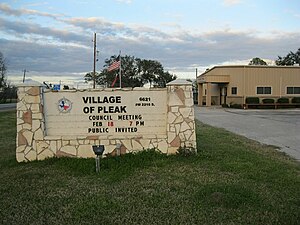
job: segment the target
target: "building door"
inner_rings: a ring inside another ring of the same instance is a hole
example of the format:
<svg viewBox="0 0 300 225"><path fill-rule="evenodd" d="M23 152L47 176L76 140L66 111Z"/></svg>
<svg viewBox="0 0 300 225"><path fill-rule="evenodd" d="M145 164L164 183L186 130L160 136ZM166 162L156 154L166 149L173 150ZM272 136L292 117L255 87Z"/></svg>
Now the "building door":
<svg viewBox="0 0 300 225"><path fill-rule="evenodd" d="M222 89L224 88L220 87L220 98L219 96L220 101L220 105L222 105L222 100L223 102L222 97Z"/></svg>
<svg viewBox="0 0 300 225"><path fill-rule="evenodd" d="M227 92L227 87L220 87L220 105L225 104L226 104Z"/></svg>
<svg viewBox="0 0 300 225"><path fill-rule="evenodd" d="M228 104L226 103L227 97L227 87L225 87L223 88L224 92L224 104Z"/></svg>

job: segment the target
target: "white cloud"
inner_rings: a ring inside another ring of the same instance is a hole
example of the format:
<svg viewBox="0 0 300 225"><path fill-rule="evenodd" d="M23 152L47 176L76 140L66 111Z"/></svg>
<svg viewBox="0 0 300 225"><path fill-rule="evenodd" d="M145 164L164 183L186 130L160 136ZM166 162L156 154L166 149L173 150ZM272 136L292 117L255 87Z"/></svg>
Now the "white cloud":
<svg viewBox="0 0 300 225"><path fill-rule="evenodd" d="M28 3L24 5L27 7L33 7L40 6L44 6L50 4L47 2L31 2L33 3Z"/></svg>
<svg viewBox="0 0 300 225"><path fill-rule="evenodd" d="M118 2L122 3L131 4L132 2L132 0L115 0Z"/></svg>
<svg viewBox="0 0 300 225"><path fill-rule="evenodd" d="M22 9L12 9L9 5L4 3L0 3L0 12L2 12L7 15L19 16L24 15L35 15L39 16L48 17L55 19L63 15L53 14L48 13L37 11L38 10Z"/></svg>
<svg viewBox="0 0 300 225"><path fill-rule="evenodd" d="M29 70L31 75L38 74L49 81L58 75L69 81L73 76L80 80L85 72L91 71L93 54L92 42L93 32L97 32L99 53L98 70L102 67L105 59L122 50L122 53L146 59L152 59L160 61L166 69L180 76L188 76L192 79L196 67L200 70L214 65L239 63L246 64L254 57L274 60L279 55L283 56L290 51L294 51L299 48L300 32L289 33L281 31L273 32L268 36L260 34L257 30L245 30L241 31L229 29L219 30L211 32L199 32L186 30L175 24L169 31L136 24L127 24L109 21L98 17L84 18L80 17L74 18L42 13L38 11L19 9L13 9L6 5L0 3L0 10L7 15L17 16L17 19L9 17L0 17L0 50L9 61L8 65L12 77L19 74L12 71L21 71L25 68ZM48 16L50 20L61 24L55 28L51 22L47 25L43 25L19 18L19 16L30 15Z"/></svg>
<svg viewBox="0 0 300 225"><path fill-rule="evenodd" d="M241 3L241 0L223 0L223 4L227 6L229 6L239 4Z"/></svg>

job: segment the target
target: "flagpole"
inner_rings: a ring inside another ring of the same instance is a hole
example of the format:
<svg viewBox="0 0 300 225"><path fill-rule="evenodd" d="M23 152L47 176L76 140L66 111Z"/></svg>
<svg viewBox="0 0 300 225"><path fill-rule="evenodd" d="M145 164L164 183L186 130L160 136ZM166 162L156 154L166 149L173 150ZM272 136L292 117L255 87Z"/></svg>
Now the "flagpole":
<svg viewBox="0 0 300 225"><path fill-rule="evenodd" d="M121 69L122 65L121 53L121 49L119 52L120 61L119 74L120 88L122 88L121 76L121 72L122 68Z"/></svg>

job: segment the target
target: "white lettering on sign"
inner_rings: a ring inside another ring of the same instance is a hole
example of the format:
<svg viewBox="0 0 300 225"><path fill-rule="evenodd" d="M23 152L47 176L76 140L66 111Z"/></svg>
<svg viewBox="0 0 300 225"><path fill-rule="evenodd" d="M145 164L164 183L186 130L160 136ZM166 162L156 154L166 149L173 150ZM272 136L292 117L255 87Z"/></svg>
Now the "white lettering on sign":
<svg viewBox="0 0 300 225"><path fill-rule="evenodd" d="M126 91L117 91L73 92L64 91L60 92L47 92L43 95L45 99L44 103L46 132L48 136L67 135L67 136L78 135L105 135L130 136L150 134L160 135L161 134L166 135L167 101L167 91L163 89L152 91L148 90ZM57 103L62 99L68 99L72 104L72 109L67 113L63 113L58 110Z"/></svg>

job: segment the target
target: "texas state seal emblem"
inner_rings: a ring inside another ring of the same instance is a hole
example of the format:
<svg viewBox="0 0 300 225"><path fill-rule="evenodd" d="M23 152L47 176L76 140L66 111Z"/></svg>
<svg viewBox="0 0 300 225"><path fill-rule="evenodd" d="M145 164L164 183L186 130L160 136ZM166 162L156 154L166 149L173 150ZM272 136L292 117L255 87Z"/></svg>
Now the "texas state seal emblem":
<svg viewBox="0 0 300 225"><path fill-rule="evenodd" d="M72 107L72 102L69 100L65 98L63 98L59 100L58 103L58 108L59 112L65 113L70 112L70 111Z"/></svg>

